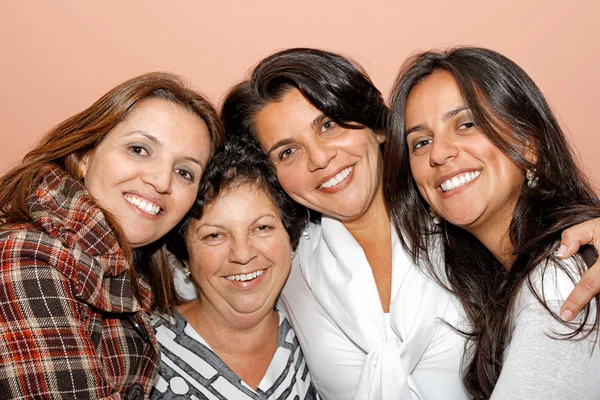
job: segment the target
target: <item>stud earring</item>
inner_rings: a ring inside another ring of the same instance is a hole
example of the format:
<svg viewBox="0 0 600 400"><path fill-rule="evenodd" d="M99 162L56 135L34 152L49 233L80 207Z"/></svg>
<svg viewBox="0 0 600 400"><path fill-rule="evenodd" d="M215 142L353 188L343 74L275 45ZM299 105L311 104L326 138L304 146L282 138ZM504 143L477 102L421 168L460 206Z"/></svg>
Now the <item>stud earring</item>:
<svg viewBox="0 0 600 400"><path fill-rule="evenodd" d="M310 212L308 208L307 209L307 218L306 225L302 233L303 238L307 240L310 239L309 222L310 224Z"/></svg>
<svg viewBox="0 0 600 400"><path fill-rule="evenodd" d="M184 271L185 276L189 278L191 275L191 273L188 267L184 263L183 269L183 273Z"/></svg>
<svg viewBox="0 0 600 400"><path fill-rule="evenodd" d="M291 253L291 259L293 260L296 255L296 253L297 252L293 251Z"/></svg>
<svg viewBox="0 0 600 400"><path fill-rule="evenodd" d="M534 167L532 170L528 169L526 171L527 186L532 189L536 187L538 183L538 178L535 174L536 170Z"/></svg>
<svg viewBox="0 0 600 400"><path fill-rule="evenodd" d="M429 212L429 214L435 224L438 225L442 222L442 218L430 207Z"/></svg>

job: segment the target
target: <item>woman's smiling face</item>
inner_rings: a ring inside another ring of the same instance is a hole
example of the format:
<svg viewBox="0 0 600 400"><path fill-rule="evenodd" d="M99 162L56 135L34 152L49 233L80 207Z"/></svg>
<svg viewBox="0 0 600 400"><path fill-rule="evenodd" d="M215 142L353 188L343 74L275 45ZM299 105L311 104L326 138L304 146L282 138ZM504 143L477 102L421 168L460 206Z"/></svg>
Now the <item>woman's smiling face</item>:
<svg viewBox="0 0 600 400"><path fill-rule="evenodd" d="M257 114L255 121L257 136L262 148L276 166L278 179L286 192L300 204L345 222L357 220L367 212L376 197L383 198L381 181L382 161L379 146L383 138L368 128L358 129L350 129L340 126L309 102L298 89L292 88L285 92L280 101L270 103Z"/></svg>
<svg viewBox="0 0 600 400"><path fill-rule="evenodd" d="M412 174L421 194L427 202L442 218L475 234L500 227L507 232L524 180L524 171L489 140L476 124L453 76L445 71L438 71L428 76L414 86L408 96L405 112L405 125Z"/></svg>
<svg viewBox="0 0 600 400"><path fill-rule="evenodd" d="M204 309L214 310L218 315L234 324L244 325L247 320L260 321L273 311L278 296L289 274L291 263L292 249L289 236L281 220L280 211L263 189L253 184L243 184L228 188L212 203L206 205L201 220L191 220L186 233L186 245L190 256L188 264L192 277L200 289L200 300Z"/></svg>
<svg viewBox="0 0 600 400"><path fill-rule="evenodd" d="M84 156L79 166L84 177L84 185L92 197L106 210L115 216L131 247L136 248L149 244L161 238L180 221L191 207L196 197L199 181L211 154L211 140L206 124L197 116L178 105L165 100L151 98L142 101L133 108L128 116L111 131L104 138L95 148Z"/></svg>

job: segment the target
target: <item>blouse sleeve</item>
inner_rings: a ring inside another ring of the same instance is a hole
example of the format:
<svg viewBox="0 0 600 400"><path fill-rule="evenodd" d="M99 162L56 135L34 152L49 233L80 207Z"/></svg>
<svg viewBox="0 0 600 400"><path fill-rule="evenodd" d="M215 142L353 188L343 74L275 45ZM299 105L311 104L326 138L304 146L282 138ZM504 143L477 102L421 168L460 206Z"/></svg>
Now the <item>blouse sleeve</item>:
<svg viewBox="0 0 600 400"><path fill-rule="evenodd" d="M84 304L74 299L71 283L67 278L45 261L33 256L40 249L27 249L22 245L19 252L14 242L4 242L0 244L0 391L2 399L22 398L91 399L121 399L120 395L112 390L97 350L100 338L94 341L88 327L89 323ZM54 262L65 262L61 258Z"/></svg>
<svg viewBox="0 0 600 400"><path fill-rule="evenodd" d="M572 339L564 339L557 335L573 332L554 318L535 298L526 284L522 289L516 305L513 323L514 328L510 342L505 352L503 368L491 399L567 399L590 400L600 398L600 351L596 337L597 331L593 331L586 339L581 334ZM558 315L563 301L574 286L565 273L558 270L545 273L549 278L543 280L544 296L550 309ZM593 301L589 321L593 322L596 305Z"/></svg>

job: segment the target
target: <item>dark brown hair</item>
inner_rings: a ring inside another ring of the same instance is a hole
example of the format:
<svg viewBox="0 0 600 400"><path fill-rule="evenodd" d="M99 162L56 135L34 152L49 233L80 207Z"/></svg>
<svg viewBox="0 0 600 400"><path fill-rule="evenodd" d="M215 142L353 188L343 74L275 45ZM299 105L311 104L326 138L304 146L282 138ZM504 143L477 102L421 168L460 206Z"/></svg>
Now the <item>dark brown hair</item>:
<svg viewBox="0 0 600 400"><path fill-rule="evenodd" d="M275 167L254 140L247 140L238 138L227 143L222 151L217 152L205 170L199 188L197 199L189 212L176 228L168 235L167 244L169 250L181 260L189 260L189 254L185 239L187 229L192 219L200 220L207 207L217 202L222 195L242 185L249 185L263 191L277 208L284 227L289 236L292 249L296 249L303 229L307 222L307 212L305 208L290 198L281 186L277 178Z"/></svg>
<svg viewBox="0 0 600 400"><path fill-rule="evenodd" d="M529 274L537 267L543 273L556 264L574 281L579 279L553 254L564 228L600 216L600 204L584 174L580 171L557 121L538 87L520 67L499 53L483 48L462 47L443 51L430 51L415 55L407 61L400 71L392 92L388 128L388 142L384 156L385 171L384 186L394 226L404 233L403 242L415 261L426 264L430 272L458 296L473 326L468 333L473 352L466 352L464 382L468 391L477 399L489 398L502 369L503 355L507 345L512 311L518 289L526 283L539 301L557 321L563 322L545 303L544 296L533 287ZM433 225L427 211L428 205L421 196L412 176L405 130L405 107L409 93L415 85L436 71L446 71L453 76L473 116L475 123L494 145L524 170L535 168L539 183L533 189L524 184L508 230L517 259L508 272L476 238L464 230L450 224ZM588 305L584 310L581 323L567 324L573 331L560 339L575 339L595 332L597 338L600 307L592 316ZM435 240L444 244L445 271L436 270L429 257L428 250ZM537 163L533 166L526 158L527 148L537 152ZM584 263L578 258L579 273L583 273ZM586 327L586 323L594 326L593 331Z"/></svg>
<svg viewBox="0 0 600 400"><path fill-rule="evenodd" d="M271 103L278 102L289 90L296 88L312 105L341 126L348 129L360 129L367 127L375 131L383 132L388 110L383 98L366 73L359 65L338 54L324 50L309 48L291 48L273 54L260 61L252 71L250 78L239 83L230 90L223 103L221 114L225 128L228 137L248 137L257 140L255 122L257 114ZM321 214L311 209L310 216L312 221L319 222Z"/></svg>
<svg viewBox="0 0 600 400"><path fill-rule="evenodd" d="M121 84L111 90L85 110L64 121L47 133L41 140L23 159L19 164L0 177L0 221L6 224L32 222L25 200L33 194L43 178L42 172L51 163L63 168L76 179L80 180L79 163L83 156L96 147L110 131L123 121L138 102L150 98L163 99L176 104L196 115L204 121L208 128L213 150L221 144L224 135L221 122L213 105L201 95L188 88L178 75L162 72L153 72L136 77ZM154 307L162 311L169 306L165 301L174 289L171 270L166 260L166 254L160 241L132 252L114 218L105 212L108 222L114 230L126 257L148 278L153 291ZM136 270L130 269L132 284L137 287Z"/></svg>
<svg viewBox="0 0 600 400"><path fill-rule="evenodd" d="M293 48L278 52L261 60L253 70L250 78L234 86L226 96L222 109L222 115L227 135L240 135L249 134L256 135L255 122L256 115L270 103L280 101L284 94L292 88L297 88L310 103L341 126L351 129L360 129L367 127L375 131L383 130L387 114L387 108L379 90L375 87L366 73L360 67L341 55L323 50L307 48Z"/></svg>

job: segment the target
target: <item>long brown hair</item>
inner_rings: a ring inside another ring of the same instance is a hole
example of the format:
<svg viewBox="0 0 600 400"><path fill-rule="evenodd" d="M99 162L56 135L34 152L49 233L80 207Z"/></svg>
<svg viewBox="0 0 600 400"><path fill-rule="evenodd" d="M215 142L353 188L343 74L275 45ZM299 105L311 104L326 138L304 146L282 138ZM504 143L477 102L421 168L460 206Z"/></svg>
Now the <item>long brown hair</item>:
<svg viewBox="0 0 600 400"><path fill-rule="evenodd" d="M426 264L440 282L446 282L462 303L471 324L471 330L467 333L473 353L465 352L466 369L463 380L468 391L477 399L489 398L501 372L504 352L508 343L512 311L519 288L527 284L541 304L557 321L563 322L547 305L543 294L532 285L531 276L533 270L539 268L542 274L551 272L554 265L561 269L575 282L579 277L553 255L563 229L580 222L600 216L600 203L586 177L579 169L561 128L538 87L519 66L501 54L488 49L461 47L442 52L432 51L419 54L408 60L400 72L393 89L388 124L388 142L384 159L386 170L384 184L394 225L404 233L402 240L414 259ZM428 205L420 194L411 173L405 130L405 108L409 93L415 85L436 71L447 71L453 76L478 126L491 142L524 170L535 168L539 183L535 187L523 186L508 231L517 258L508 272L488 250L470 233L451 224L433 225L427 211ZM579 322L567 325L572 330L566 335L558 335L557 339L577 339L591 334L598 335L599 308L592 314L587 305ZM437 240L444 245L445 271L436 270L429 258L428 249ZM537 162L534 166L526 159L526 152L532 145L537 154ZM577 258L579 273L586 269L582 259Z"/></svg>
<svg viewBox="0 0 600 400"><path fill-rule="evenodd" d="M211 140L212 152L221 145L224 135L222 125L216 109L208 100L188 87L179 76L164 72L151 72L131 79L115 87L86 109L64 121L47 133L33 149L27 153L19 164L0 177L0 220L3 224L32 223L26 202L27 198L33 194L43 178L43 172L50 163L63 168L76 179L80 180L79 163L83 156L96 147L111 130L127 117L130 112L140 101L150 98L158 98L177 104L201 118L207 126ZM127 259L141 272L147 277L152 288L154 309L165 310L170 306L166 299L172 298L175 291L171 271L162 242L158 242L132 252L114 218L104 210L108 222L115 232L118 241ZM129 268L133 286L137 288L137 278L135 268Z"/></svg>

